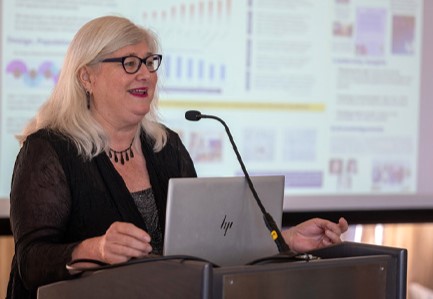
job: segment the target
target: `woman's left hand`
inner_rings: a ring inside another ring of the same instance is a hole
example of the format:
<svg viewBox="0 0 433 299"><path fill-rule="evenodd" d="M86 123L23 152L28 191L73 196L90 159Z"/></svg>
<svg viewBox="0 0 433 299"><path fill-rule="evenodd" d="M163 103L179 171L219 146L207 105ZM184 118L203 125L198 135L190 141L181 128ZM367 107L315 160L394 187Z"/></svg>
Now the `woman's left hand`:
<svg viewBox="0 0 433 299"><path fill-rule="evenodd" d="M331 221L319 218L313 218L282 232L282 234L286 242L289 246L291 250L297 253L301 253L335 244L341 243L340 235L348 230L348 223L344 218L340 218L338 223L331 222Z"/></svg>

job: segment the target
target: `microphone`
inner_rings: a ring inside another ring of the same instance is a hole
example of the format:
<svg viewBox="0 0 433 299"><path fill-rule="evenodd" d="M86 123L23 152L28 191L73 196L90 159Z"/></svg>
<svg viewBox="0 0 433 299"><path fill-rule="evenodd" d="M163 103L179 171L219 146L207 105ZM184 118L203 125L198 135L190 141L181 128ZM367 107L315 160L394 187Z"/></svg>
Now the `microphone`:
<svg viewBox="0 0 433 299"><path fill-rule="evenodd" d="M271 234L272 239L273 239L277 246L279 253L286 253L290 252L290 248L285 241L275 221L271 215L267 212L260 199L257 193L250 177L248 173L238 150L228 126L222 119L216 116L210 115L206 115L196 110L190 110L185 112L185 118L190 121L198 121L203 118L207 118L214 119L220 122L224 127L231 143L231 144L239 162L246 179L249 187L263 215L264 221L267 227Z"/></svg>

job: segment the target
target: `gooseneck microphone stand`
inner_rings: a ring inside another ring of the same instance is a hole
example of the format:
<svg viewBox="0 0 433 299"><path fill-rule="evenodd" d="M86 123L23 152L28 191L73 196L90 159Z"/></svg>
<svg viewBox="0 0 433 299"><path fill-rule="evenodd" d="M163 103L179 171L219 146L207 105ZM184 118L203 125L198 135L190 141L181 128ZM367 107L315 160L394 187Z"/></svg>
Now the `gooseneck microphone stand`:
<svg viewBox="0 0 433 299"><path fill-rule="evenodd" d="M278 249L279 253L286 253L286 254L291 252L289 247L282 236L281 232L278 227L273 218L266 210L261 201L256 191L252 181L248 173L238 150L231 133L229 128L225 122L220 118L216 116L202 114L198 111L194 110L190 110L185 113L185 119L192 121L198 121L202 118L208 118L216 120L220 122L224 127L228 136L241 167L250 189L263 215L264 221L267 227L270 232L272 238L276 244Z"/></svg>

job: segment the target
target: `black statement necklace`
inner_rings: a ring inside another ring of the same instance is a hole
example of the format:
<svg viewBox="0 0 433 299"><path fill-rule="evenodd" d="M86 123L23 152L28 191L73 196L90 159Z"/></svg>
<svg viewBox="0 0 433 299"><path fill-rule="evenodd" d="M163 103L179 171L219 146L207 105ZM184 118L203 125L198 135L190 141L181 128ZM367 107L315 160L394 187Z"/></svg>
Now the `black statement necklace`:
<svg viewBox="0 0 433 299"><path fill-rule="evenodd" d="M123 166L125 163L125 161L128 161L134 157L134 154L132 150L132 146L134 139L135 138L133 138L129 147L124 150L120 151L113 150L112 148L109 148L109 153L108 155L110 159L113 159L114 156L114 162L117 163L119 162L119 157L117 156L120 156L120 162Z"/></svg>

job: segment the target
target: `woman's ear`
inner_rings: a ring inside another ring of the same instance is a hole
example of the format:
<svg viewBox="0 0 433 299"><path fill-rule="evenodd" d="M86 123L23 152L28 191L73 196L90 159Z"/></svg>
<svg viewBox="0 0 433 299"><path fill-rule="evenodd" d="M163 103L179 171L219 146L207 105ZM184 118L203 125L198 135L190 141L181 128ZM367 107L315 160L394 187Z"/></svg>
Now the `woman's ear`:
<svg viewBox="0 0 433 299"><path fill-rule="evenodd" d="M87 68L88 67L82 67L79 71L78 75L81 83L86 90L89 91L91 88L91 83L89 71Z"/></svg>

